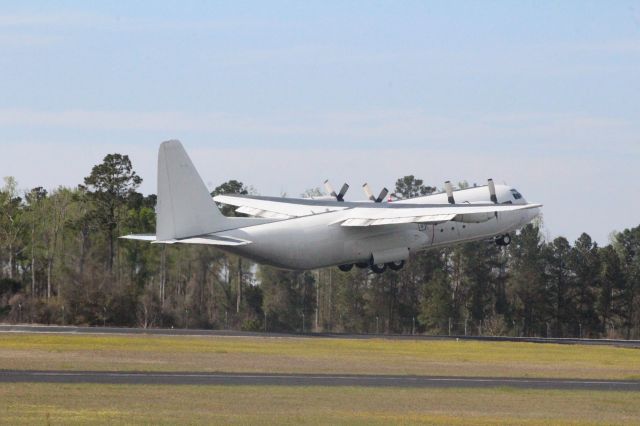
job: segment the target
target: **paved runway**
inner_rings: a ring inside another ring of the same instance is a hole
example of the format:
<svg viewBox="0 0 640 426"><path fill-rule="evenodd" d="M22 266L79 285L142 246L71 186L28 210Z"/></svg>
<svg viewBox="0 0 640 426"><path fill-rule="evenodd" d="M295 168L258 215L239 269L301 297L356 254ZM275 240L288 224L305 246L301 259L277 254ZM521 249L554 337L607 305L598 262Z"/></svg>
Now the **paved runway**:
<svg viewBox="0 0 640 426"><path fill-rule="evenodd" d="M114 327L49 326L45 325L6 325L0 325L0 332L51 333L94 334L142 334L180 336L212 336L249 337L326 338L370 339L417 340L450 340L455 339L468 340L540 343L569 344L606 345L640 348L640 340L602 339L554 338L527 337L491 336L440 336L418 335L380 334L345 334L323 333L278 333L248 332L224 330L184 329L153 329Z"/></svg>
<svg viewBox="0 0 640 426"><path fill-rule="evenodd" d="M308 374L217 373L179 372L167 373L142 372L52 371L34 371L0 370L0 383L73 383L167 385L248 385L271 386L339 386L416 388L479 388L508 387L524 389L549 389L607 391L640 391L640 381L610 380L544 379L518 378L476 377L412 376Z"/></svg>

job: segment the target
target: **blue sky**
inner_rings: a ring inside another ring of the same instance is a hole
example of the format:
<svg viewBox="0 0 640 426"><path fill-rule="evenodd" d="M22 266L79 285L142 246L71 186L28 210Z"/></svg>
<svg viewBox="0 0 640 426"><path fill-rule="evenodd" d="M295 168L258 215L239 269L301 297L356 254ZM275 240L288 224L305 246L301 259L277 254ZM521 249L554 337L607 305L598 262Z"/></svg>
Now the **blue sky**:
<svg viewBox="0 0 640 426"><path fill-rule="evenodd" d="M573 240L584 230L605 245L611 231L640 225L640 1L593 2L585 1L541 2L397 2L67 2L4 2L0 17L0 175L14 175L22 187L76 185L107 152L129 153L144 182L141 190L154 193L156 150L159 142L173 137L182 140L210 187L234 177L254 186L259 193L296 195L329 177L337 187L345 180L352 184L351 199L361 198L357 188L366 180L376 187L392 186L397 178L411 173L436 186L447 180L483 183L487 177L516 186L529 200L544 203L544 221L549 238L564 235Z"/></svg>

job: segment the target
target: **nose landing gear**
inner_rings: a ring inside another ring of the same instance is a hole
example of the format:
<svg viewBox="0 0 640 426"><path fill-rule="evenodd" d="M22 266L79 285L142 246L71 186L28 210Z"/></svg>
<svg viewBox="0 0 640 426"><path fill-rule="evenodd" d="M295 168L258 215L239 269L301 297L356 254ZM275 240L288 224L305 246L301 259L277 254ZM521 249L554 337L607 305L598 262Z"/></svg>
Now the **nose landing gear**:
<svg viewBox="0 0 640 426"><path fill-rule="evenodd" d="M500 236L499 236L494 239L496 245L501 246L508 246L511 242L511 237L509 234L505 234Z"/></svg>
<svg viewBox="0 0 640 426"><path fill-rule="evenodd" d="M373 272L378 274L382 273L386 270L387 266L387 264L383 264L372 264L370 267Z"/></svg>

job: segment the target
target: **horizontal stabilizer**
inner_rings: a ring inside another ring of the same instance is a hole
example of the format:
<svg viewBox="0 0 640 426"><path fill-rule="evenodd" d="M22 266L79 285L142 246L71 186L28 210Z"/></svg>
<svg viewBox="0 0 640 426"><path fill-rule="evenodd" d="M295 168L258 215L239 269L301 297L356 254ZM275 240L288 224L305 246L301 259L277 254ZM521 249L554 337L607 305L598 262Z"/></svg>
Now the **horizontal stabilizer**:
<svg viewBox="0 0 640 426"><path fill-rule="evenodd" d="M180 239L167 240L161 241L155 241L154 244L198 244L203 245L226 246L241 246L251 244L251 241L241 239L222 236L203 235L203 236Z"/></svg>
<svg viewBox="0 0 640 426"><path fill-rule="evenodd" d="M156 236L151 234L129 234L131 235L122 236L118 238L125 239L137 240L148 241L156 241Z"/></svg>
<svg viewBox="0 0 640 426"><path fill-rule="evenodd" d="M251 241L242 239L223 236L206 235L180 239L157 240L154 235L142 234L132 234L130 235L122 236L121 239L126 239L150 241L154 244L174 244L178 243L183 244L198 244L222 246L238 246L251 244Z"/></svg>

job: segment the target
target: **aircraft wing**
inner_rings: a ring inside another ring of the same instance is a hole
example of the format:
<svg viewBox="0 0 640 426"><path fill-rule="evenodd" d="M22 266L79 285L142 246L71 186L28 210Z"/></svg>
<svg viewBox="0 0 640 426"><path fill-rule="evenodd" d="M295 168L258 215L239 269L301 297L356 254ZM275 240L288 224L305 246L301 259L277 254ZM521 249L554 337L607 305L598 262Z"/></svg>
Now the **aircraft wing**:
<svg viewBox="0 0 640 426"><path fill-rule="evenodd" d="M413 223L436 224L451 221L470 223L485 222L497 216L500 212L520 210L542 207L538 204L514 205L498 205L494 204L480 205L469 205L465 204L451 205L425 205L421 207L412 206L407 208L405 206L389 204L384 208L366 207L356 207L348 210L342 218L332 223L347 227L363 227Z"/></svg>
<svg viewBox="0 0 640 426"><path fill-rule="evenodd" d="M269 197L234 195L219 195L214 197L214 201L225 204L237 207L236 211L245 214L252 216L279 219L287 219L345 209L349 207L343 203L305 199L300 199Z"/></svg>
<svg viewBox="0 0 640 426"><path fill-rule="evenodd" d="M320 200L238 195L221 195L214 197L215 202L236 206L236 211L252 216L285 219L342 210L346 214L336 221L331 223L347 227L356 227L375 226L411 223L436 224L451 221L471 223L477 223L487 221L495 217L500 211L511 211L541 207L539 204L512 205L500 204L422 204L343 202Z"/></svg>

